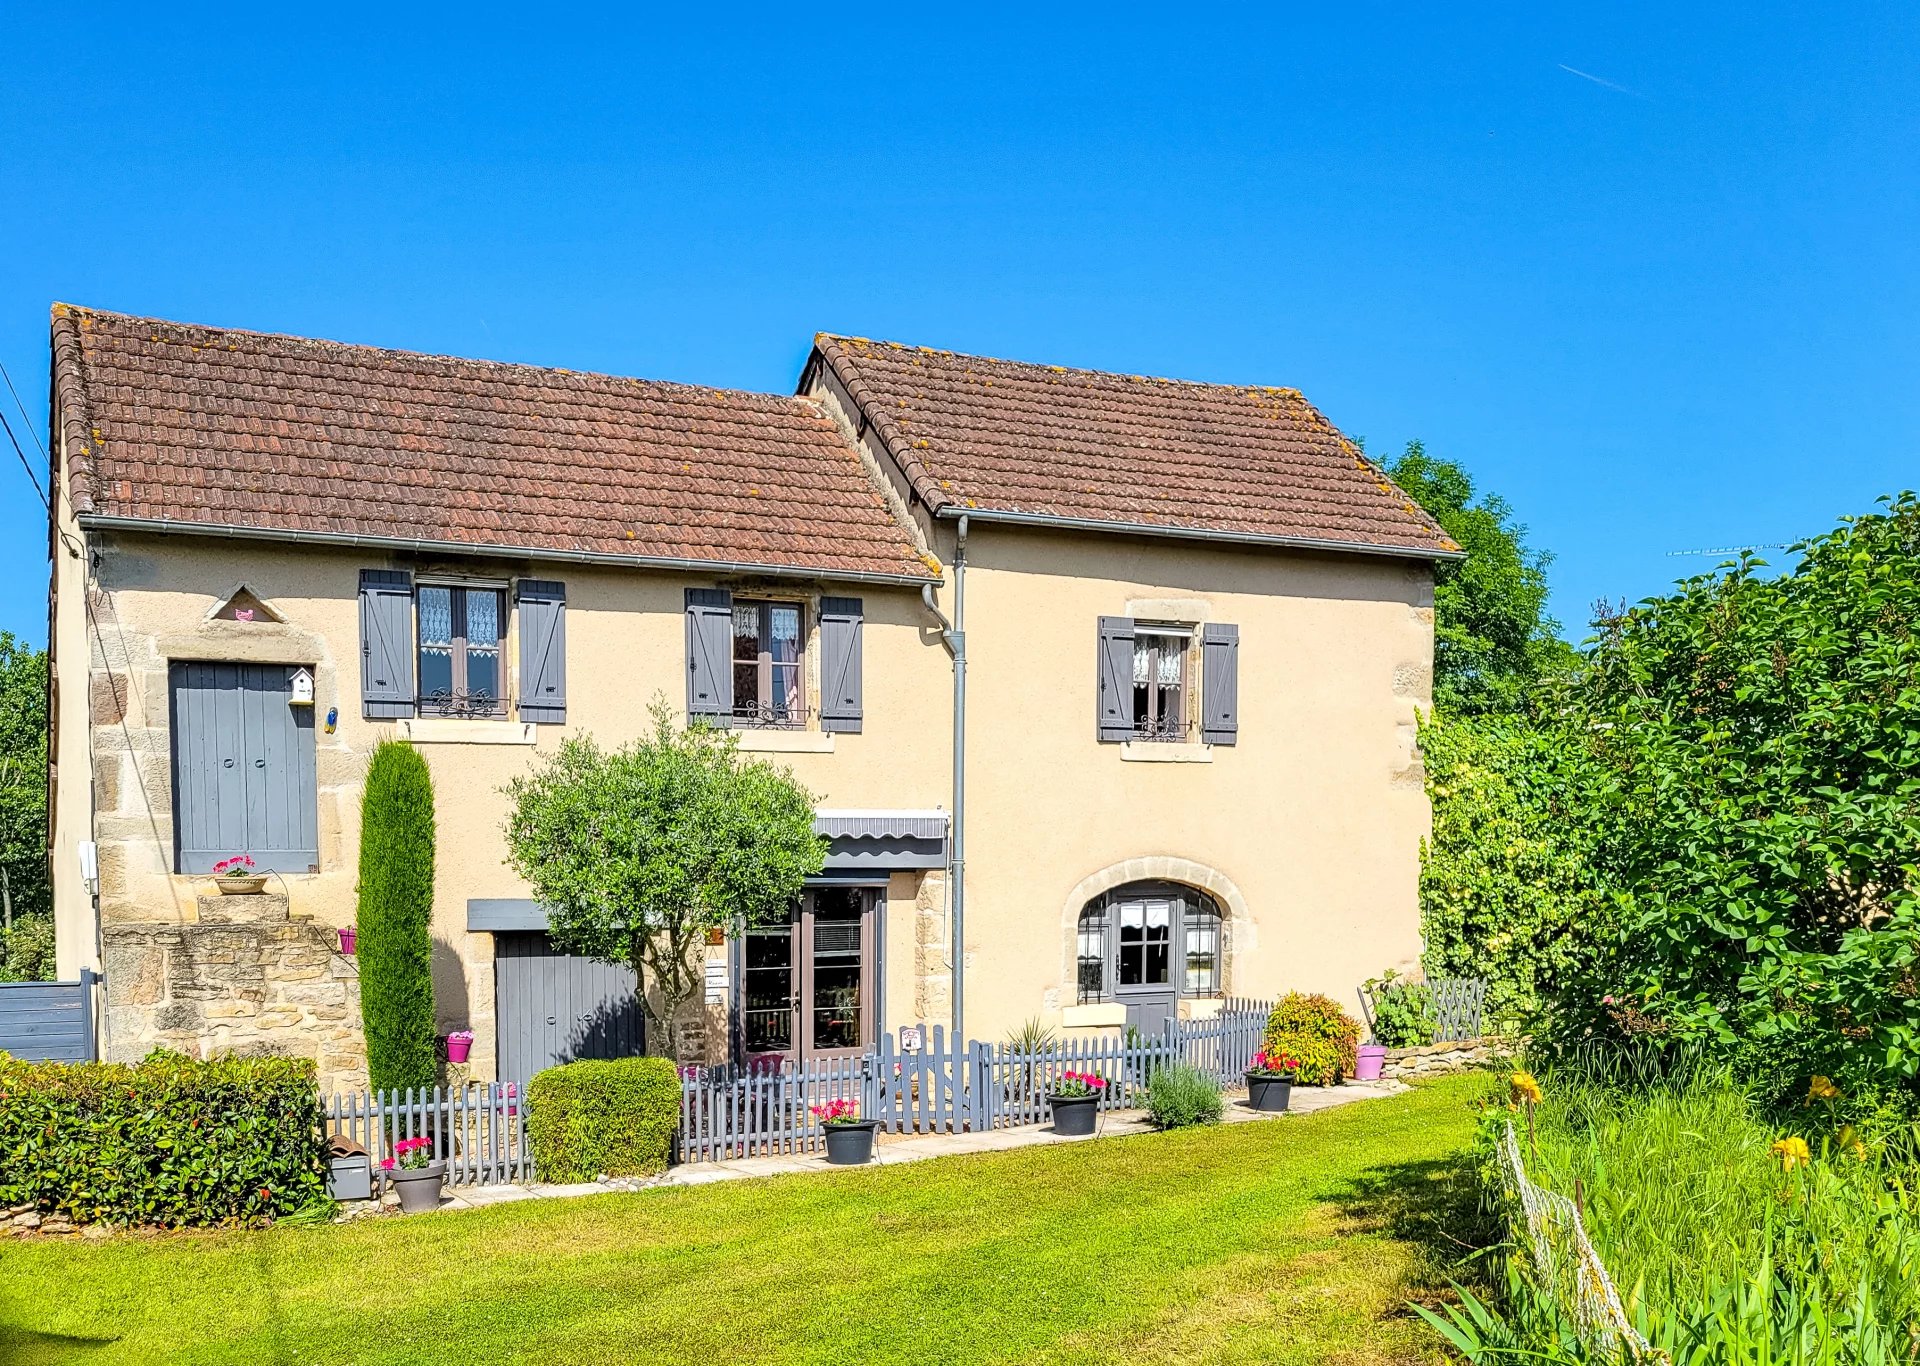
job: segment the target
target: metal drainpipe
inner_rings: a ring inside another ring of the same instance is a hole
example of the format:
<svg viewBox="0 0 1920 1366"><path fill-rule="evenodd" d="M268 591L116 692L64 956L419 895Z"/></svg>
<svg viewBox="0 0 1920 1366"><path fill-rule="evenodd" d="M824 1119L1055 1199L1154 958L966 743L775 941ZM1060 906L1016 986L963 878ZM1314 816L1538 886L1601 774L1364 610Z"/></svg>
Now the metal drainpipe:
<svg viewBox="0 0 1920 1366"><path fill-rule="evenodd" d="M965 954L964 925L966 696L965 575L968 520L964 515L958 520L954 563L955 617L951 625L936 605L931 584L922 586L923 602L942 625L942 638L954 662L951 855L949 860L950 958L952 977L952 1039L956 1045L966 1041L964 1018Z"/></svg>

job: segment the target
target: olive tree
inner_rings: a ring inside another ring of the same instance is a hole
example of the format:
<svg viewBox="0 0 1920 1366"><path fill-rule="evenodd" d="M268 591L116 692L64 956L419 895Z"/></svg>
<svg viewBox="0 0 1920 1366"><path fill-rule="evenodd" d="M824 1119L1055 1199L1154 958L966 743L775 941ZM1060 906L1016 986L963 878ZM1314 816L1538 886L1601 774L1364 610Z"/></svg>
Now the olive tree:
<svg viewBox="0 0 1920 1366"><path fill-rule="evenodd" d="M572 952L634 969L655 1049L682 1058L681 1010L703 988L699 951L712 929L732 936L787 915L808 878L823 867L825 844L813 829L813 796L785 770L740 756L735 735L700 722L681 730L664 700L655 700L650 734L610 752L587 737L569 738L549 760L509 784L508 859L545 907L554 939Z"/></svg>

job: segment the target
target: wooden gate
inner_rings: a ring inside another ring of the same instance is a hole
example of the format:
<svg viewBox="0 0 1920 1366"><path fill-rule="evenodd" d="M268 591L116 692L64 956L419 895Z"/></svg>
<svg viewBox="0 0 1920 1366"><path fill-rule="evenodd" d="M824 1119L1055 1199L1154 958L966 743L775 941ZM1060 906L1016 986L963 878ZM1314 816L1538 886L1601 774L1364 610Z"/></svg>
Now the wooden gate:
<svg viewBox="0 0 1920 1366"><path fill-rule="evenodd" d="M504 931L495 933L495 965L499 1047L498 1076L525 1084L539 1070L580 1059L632 1057L645 1053L644 1027L632 970L564 953L541 931Z"/></svg>

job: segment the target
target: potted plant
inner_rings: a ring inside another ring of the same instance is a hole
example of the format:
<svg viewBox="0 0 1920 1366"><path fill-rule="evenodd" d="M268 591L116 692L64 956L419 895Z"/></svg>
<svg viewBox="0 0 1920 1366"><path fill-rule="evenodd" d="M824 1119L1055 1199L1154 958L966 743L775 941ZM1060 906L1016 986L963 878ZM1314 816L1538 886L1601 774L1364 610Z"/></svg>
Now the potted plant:
<svg viewBox="0 0 1920 1366"><path fill-rule="evenodd" d="M1245 1075L1248 1088L1250 1109L1272 1113L1284 1112L1289 1108L1291 1088L1296 1079L1299 1067L1297 1060L1281 1051L1270 1052L1263 1049L1255 1054Z"/></svg>
<svg viewBox="0 0 1920 1366"><path fill-rule="evenodd" d="M1107 1084L1104 1078L1094 1074L1072 1071L1060 1073L1050 1086L1047 1096L1051 1108L1055 1133L1062 1136L1087 1136L1094 1132L1099 1102Z"/></svg>
<svg viewBox="0 0 1920 1366"><path fill-rule="evenodd" d="M396 1141L392 1146L392 1155L382 1160L381 1166L387 1181L394 1185L402 1212L413 1213L436 1209L440 1203L446 1174L446 1162L431 1158L432 1140L424 1136Z"/></svg>
<svg viewBox="0 0 1920 1366"><path fill-rule="evenodd" d="M447 1058L450 1065L467 1063L474 1036L471 1030L456 1030L447 1035Z"/></svg>
<svg viewBox="0 0 1920 1366"><path fill-rule="evenodd" d="M254 861L248 854L237 854L214 864L212 869L219 893L233 895L246 895L259 894L264 888L268 876L253 871L255 867Z"/></svg>
<svg viewBox="0 0 1920 1366"><path fill-rule="evenodd" d="M339 943L339 951L344 956L354 956L356 950L357 928L353 926L343 926L337 931Z"/></svg>
<svg viewBox="0 0 1920 1366"><path fill-rule="evenodd" d="M809 1108L823 1127L827 1162L832 1165L861 1165L872 1159L877 1121L861 1119L858 1102L847 1098L837 1098Z"/></svg>
<svg viewBox="0 0 1920 1366"><path fill-rule="evenodd" d="M1389 970L1381 976L1363 983L1363 990L1371 1005L1372 1040L1358 1049L1355 1072L1355 1080L1376 1080L1381 1076L1387 1051L1394 1048L1414 1047L1431 1042L1434 1031L1431 993L1422 983L1398 981L1398 971Z"/></svg>

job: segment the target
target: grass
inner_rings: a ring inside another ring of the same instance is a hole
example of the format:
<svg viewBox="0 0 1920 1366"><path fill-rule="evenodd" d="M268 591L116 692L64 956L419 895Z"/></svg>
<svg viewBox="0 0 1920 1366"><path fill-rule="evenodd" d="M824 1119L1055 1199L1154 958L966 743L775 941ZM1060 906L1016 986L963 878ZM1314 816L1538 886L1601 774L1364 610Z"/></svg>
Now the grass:
<svg viewBox="0 0 1920 1366"><path fill-rule="evenodd" d="M1460 1156L1473 1130L1467 1102L1489 1089L1484 1076L1425 1084L1411 1094L1278 1121L950 1158L932 1163L503 1206L468 1212L251 1233L127 1235L96 1243L19 1240L0 1243L0 1361L120 1363L502 1362L1177 1362L1438 1362L1438 1339L1403 1306L1445 1284L1446 1234L1473 1185Z"/></svg>

